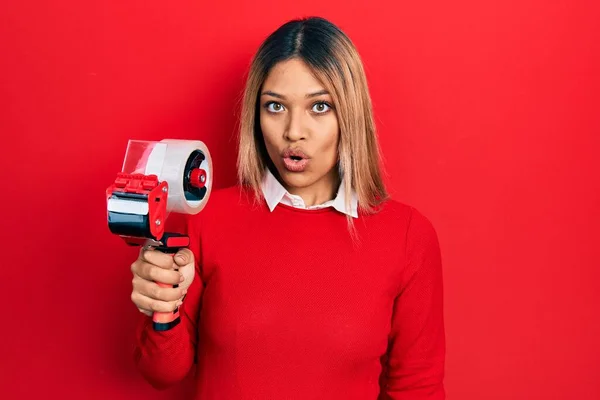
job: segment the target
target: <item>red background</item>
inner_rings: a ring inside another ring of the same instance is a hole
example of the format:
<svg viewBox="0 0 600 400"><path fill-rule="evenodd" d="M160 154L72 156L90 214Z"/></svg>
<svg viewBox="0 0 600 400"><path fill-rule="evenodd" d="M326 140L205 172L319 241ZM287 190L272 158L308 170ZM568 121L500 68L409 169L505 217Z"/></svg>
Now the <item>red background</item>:
<svg viewBox="0 0 600 400"><path fill-rule="evenodd" d="M120 168L128 138L158 140L166 137L202 139L212 152L217 188L234 183L236 118L243 80L251 56L263 38L288 18L316 14L330 18L349 34L362 54L368 75L393 197L416 206L432 220L439 233L444 258L448 346L447 381L448 399L600 399L600 270L599 266L600 182L597 154L600 149L599 89L599 15L596 1L454 1L388 2L304 1L301 6L284 2L118 1L100 2L27 0L2 3L0 17L0 129L2 133L3 229L2 305L0 398L23 398L54 393L64 398L167 399L188 391L188 384L163 393L154 392L135 372L130 358L133 321L138 313L129 300L131 287L129 266L137 254L107 232L104 191Z"/></svg>

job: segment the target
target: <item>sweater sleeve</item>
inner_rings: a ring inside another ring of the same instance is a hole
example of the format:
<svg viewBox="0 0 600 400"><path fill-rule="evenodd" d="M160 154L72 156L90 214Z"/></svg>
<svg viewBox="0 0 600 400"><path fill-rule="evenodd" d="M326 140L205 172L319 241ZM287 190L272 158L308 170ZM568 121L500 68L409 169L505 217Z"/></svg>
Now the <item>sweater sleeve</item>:
<svg viewBox="0 0 600 400"><path fill-rule="evenodd" d="M190 237L190 249L195 255L195 271L194 278L180 308L181 323L167 331L155 331L152 326L152 318L140 313L140 318L136 332L134 351L134 360L136 366L144 378L154 387L158 389L164 389L183 380L189 372L195 360L196 350L198 339L198 330L197 325L199 316L204 285L201 277L201 245L198 224L195 217L188 217L187 222L187 232Z"/></svg>
<svg viewBox="0 0 600 400"><path fill-rule="evenodd" d="M400 291L393 304L393 315L388 350L384 361L379 400L445 400L445 391L443 382L445 359L445 331L444 327L442 271L440 249L436 233L431 223L416 210L412 209L406 239L406 258Z"/></svg>

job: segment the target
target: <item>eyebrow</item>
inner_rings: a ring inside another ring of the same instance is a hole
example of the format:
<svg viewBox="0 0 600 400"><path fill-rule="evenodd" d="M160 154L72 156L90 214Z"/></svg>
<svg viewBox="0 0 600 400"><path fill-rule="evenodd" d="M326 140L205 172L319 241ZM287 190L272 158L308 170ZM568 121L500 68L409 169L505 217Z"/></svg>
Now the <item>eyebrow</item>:
<svg viewBox="0 0 600 400"><path fill-rule="evenodd" d="M316 92L307 94L305 97L308 98L316 97L322 95L329 95L329 92L326 90L321 90ZM261 94L261 96L265 96L266 95L282 99L285 99L285 96L272 91L266 91Z"/></svg>

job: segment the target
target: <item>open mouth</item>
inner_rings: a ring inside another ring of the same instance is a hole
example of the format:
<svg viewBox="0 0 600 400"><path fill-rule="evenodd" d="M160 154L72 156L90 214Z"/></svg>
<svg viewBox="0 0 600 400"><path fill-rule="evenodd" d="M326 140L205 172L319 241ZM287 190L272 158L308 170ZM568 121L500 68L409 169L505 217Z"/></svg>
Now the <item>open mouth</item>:
<svg viewBox="0 0 600 400"><path fill-rule="evenodd" d="M308 163L309 165L310 158L303 150L298 148L294 149L288 148L282 154L283 162L286 169L290 172L302 172L306 170Z"/></svg>
<svg viewBox="0 0 600 400"><path fill-rule="evenodd" d="M298 156L289 156L284 158L283 157L283 162L286 169L291 172L303 172L306 168L309 162L309 160L305 158Z"/></svg>

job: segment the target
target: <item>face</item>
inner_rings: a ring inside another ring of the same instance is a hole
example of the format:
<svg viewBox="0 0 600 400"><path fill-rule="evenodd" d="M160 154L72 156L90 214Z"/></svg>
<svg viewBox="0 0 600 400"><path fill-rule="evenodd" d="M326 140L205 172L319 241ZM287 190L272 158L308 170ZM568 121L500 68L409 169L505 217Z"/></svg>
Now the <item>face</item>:
<svg viewBox="0 0 600 400"><path fill-rule="evenodd" d="M282 184L292 193L297 194L308 191L329 192L334 191L338 176L336 165L338 155L337 150L339 138L339 130L338 121L332 98L323 85L315 78L306 64L302 60L292 59L278 64L272 69L264 83L260 98L260 124L268 153L282 180Z"/></svg>

